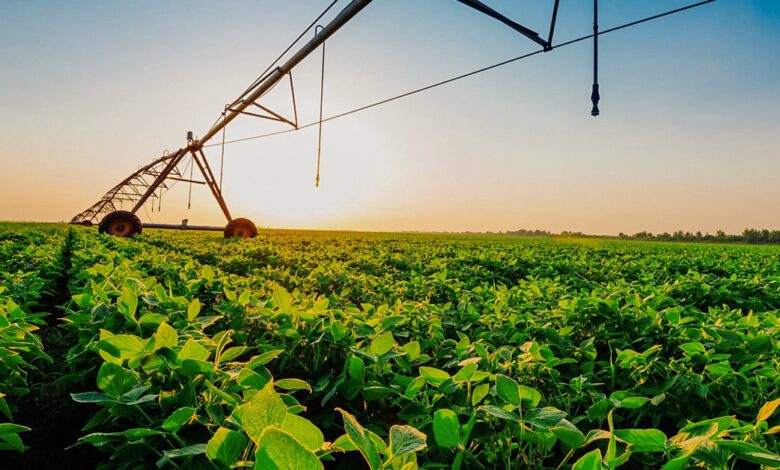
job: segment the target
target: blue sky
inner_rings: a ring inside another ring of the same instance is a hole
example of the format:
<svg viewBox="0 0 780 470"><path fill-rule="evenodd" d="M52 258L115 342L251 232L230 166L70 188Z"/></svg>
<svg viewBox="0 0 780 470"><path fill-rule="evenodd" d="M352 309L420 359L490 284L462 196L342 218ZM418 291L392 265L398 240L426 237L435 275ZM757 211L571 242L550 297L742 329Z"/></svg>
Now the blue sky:
<svg viewBox="0 0 780 470"><path fill-rule="evenodd" d="M314 189L316 133L311 130L230 146L226 150L225 195L235 214L250 216L261 226L387 230L509 230L521 227L606 233L674 230L739 231L748 226L780 229L780 52L780 1L718 0L713 4L600 38L601 117L590 117L591 42L568 47L325 125L321 188ZM68 1L0 1L0 156L6 180L0 189L0 219L67 220L140 165L183 144L187 129L203 134L221 111L329 2L325 0L290 1ZM333 114L533 50L537 46L508 28L452 0L377 0L328 42L325 115ZM193 222L223 224L219 210L205 191L196 191L195 209L186 211L186 188L164 198L162 213L141 213L142 219L163 222L188 217ZM683 1L600 0L601 23L604 28L687 4ZM294 71L301 121L309 122L318 114L318 54ZM490 1L486 3L533 29L546 33L552 1ZM591 1L562 0L556 38L561 41L591 32ZM248 118L227 129L229 139L281 128ZM289 97L281 86L267 101L281 111L289 108Z"/></svg>

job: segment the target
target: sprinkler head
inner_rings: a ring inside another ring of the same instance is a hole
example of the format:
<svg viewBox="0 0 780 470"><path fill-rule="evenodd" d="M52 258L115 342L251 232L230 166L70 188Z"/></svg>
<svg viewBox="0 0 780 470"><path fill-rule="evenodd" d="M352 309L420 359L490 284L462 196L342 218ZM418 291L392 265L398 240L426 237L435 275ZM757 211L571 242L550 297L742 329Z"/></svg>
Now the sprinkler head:
<svg viewBox="0 0 780 470"><path fill-rule="evenodd" d="M599 88L599 84L593 84L591 99L593 106L591 111L591 115L595 117L599 115L600 113L598 105L600 99Z"/></svg>

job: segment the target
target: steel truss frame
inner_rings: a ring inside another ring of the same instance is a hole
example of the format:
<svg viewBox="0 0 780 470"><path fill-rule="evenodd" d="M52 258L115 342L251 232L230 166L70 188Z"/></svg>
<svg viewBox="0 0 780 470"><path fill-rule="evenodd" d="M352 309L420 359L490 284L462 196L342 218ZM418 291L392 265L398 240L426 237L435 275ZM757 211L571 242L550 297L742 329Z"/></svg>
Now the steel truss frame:
<svg viewBox="0 0 780 470"><path fill-rule="evenodd" d="M112 188L97 202L71 219L71 223L96 223L110 213L118 210L123 203L133 203L131 212L135 214L149 200L159 199L158 189L167 190L166 180L181 181L193 184L205 184L210 190L228 221L232 221L230 212L223 197L221 185L216 180L203 150L204 145L238 116L245 115L284 123L298 129L298 117L292 73L293 68L313 52L337 31L367 6L373 0L353 0L325 26L318 26L317 34L283 64L271 70L255 83L224 110L220 118L205 135L197 139L188 138L188 145L162 157L139 169ZM541 46L546 51L551 50L559 2L555 0L548 38L544 39L536 32L510 19L478 0L456 0L506 25ZM278 84L285 76L289 77L291 90L294 119L289 119L261 104L257 101ZM183 177L179 165L188 154L201 173L205 181L195 181ZM246 111L251 105L253 111Z"/></svg>

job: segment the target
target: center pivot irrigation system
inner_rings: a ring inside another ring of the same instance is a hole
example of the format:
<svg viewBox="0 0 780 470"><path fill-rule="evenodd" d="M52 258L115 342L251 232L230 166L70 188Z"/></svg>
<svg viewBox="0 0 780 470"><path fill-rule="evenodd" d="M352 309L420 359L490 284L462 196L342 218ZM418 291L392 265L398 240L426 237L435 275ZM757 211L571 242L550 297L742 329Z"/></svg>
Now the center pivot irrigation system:
<svg viewBox="0 0 780 470"><path fill-rule="evenodd" d="M599 116L598 53L598 36L711 3L717 0L706 0L601 31L598 25L598 0L593 2L593 33L554 45L553 41L560 0L555 0L552 7L549 31L546 39L539 34L507 17L478 0L456 0L463 4L502 23L538 45L540 49L517 57L390 98L323 119L322 114L322 84L320 99L320 120L299 126L292 73L293 69L317 49L323 47L323 78L325 61L324 48L326 40L363 10L373 0L353 0L345 7L324 27L317 24L339 0L334 0L314 21L239 97L226 107L214 125L201 138L195 138L190 130L187 134L187 145L171 153L166 152L151 163L140 168L111 189L97 202L72 218L71 223L89 225L99 222L100 232L122 237L126 237L141 233L142 223L136 214L146 203L159 204L164 192L177 182L189 183L191 192L192 184L207 185L229 223L224 227L189 227L195 229L223 230L225 237L254 237L258 233L255 224L246 218L233 218L222 195L222 166L217 180L203 148L221 146L221 159L224 164L224 148L226 144L290 132L319 125L319 137L321 142L322 123L415 94L530 57L593 38L593 82L591 96L593 116ZM240 115L276 121L290 125L290 129L225 142L225 128ZM259 100L285 78L289 79L294 117L289 119L261 104ZM316 34L286 61L277 65L313 27ZM187 228L186 220L180 225L144 224L153 228ZM193 180L195 166L204 180ZM218 143L208 143L221 132L222 140ZM319 181L319 164L320 150L318 146L317 164ZM124 204L132 205L131 210L123 210Z"/></svg>

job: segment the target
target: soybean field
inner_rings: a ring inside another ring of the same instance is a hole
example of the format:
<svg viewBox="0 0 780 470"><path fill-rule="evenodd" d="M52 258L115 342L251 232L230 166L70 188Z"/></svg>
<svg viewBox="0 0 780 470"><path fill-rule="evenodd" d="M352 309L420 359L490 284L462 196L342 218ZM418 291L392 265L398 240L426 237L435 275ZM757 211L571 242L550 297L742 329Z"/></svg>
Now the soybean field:
<svg viewBox="0 0 780 470"><path fill-rule="evenodd" d="M127 239L98 234L95 228L68 225L4 223L0 225L0 460L2 468L143 468L372 469L599 469L774 468L780 466L780 324L780 247L495 236L264 231L255 239L225 239L210 232L144 230L142 235Z"/></svg>

